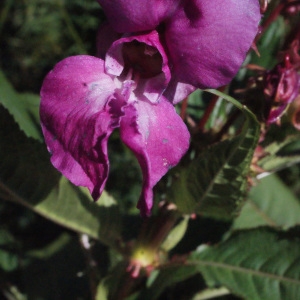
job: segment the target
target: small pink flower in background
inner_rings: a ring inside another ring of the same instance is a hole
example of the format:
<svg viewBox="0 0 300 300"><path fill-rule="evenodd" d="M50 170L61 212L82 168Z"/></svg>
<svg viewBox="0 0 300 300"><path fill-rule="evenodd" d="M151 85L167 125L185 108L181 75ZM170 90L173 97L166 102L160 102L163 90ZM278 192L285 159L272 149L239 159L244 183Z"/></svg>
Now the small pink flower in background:
<svg viewBox="0 0 300 300"><path fill-rule="evenodd" d="M270 124L276 122L283 114L289 104L294 101L299 94L300 90L300 76L294 67L290 62L289 56L287 55L284 62L278 64L271 70L266 72L264 76L264 92L266 100L266 107L265 111L267 123Z"/></svg>
<svg viewBox="0 0 300 300"><path fill-rule="evenodd" d="M179 102L196 88L215 87L228 83L239 69L256 34L260 17L258 0L216 1L132 0L114 1L99 0L108 17L110 25L99 34L100 53L104 59L84 55L67 58L56 65L54 69L48 74L42 86L40 111L42 127L52 164L74 184L87 187L95 200L101 195L106 182L109 170L107 147L108 138L115 128L119 128L122 141L132 150L139 162L143 175L143 185L138 207L144 217L150 215L153 202L153 187L170 168L177 164L189 147L189 133L185 125L174 109L173 104Z"/></svg>

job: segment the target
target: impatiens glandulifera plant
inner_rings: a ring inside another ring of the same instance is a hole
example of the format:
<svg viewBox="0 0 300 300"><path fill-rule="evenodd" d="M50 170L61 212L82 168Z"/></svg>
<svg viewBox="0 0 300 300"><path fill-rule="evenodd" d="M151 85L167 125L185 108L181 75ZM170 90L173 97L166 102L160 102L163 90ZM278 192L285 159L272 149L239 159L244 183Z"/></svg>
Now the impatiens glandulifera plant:
<svg viewBox="0 0 300 300"><path fill-rule="evenodd" d="M60 62L46 78L41 89L41 102L40 111L42 127L52 164L75 185L86 186L96 201L101 194L107 179L109 167L107 148L107 141L114 128L119 128L122 141L134 152L142 169L143 177L143 186L138 206L143 216L149 216L153 205L153 187L169 169L176 165L189 147L189 133L183 122L176 113L173 105L180 101L196 88L217 87L228 83L239 69L257 33L260 16L259 4L257 0L210 1L206 0L176 1L141 1L129 0L111 1L99 0L109 22L108 30L113 27L112 37L122 33L121 39L115 40L106 52L105 60L89 56L80 56L70 57ZM106 46L110 42L103 40ZM101 34L99 41L101 45Z"/></svg>
<svg viewBox="0 0 300 300"><path fill-rule="evenodd" d="M103 11L95 0L43 1L42 11L38 0L28 0L24 9L10 0L3 0L0 7L7 6L0 18L0 33L9 49L0 46L4 72L0 72L0 298L7 299L90 299L97 300L214 299L218 298L256 300L297 299L300 292L300 230L299 174L300 149L300 102L299 91L300 53L300 0L261 0L263 18L251 51L247 52L255 35L260 16L257 1L197 1L181 0L99 1ZM41 84L37 75L53 67L53 63L80 51L86 53L97 34L97 49L95 57L84 55L68 57L56 65L46 78L42 90L41 119L47 145L52 154L52 163L75 184L87 186L89 190L73 184L52 166L39 126L39 96L21 92L29 81L28 91L39 89ZM26 49L34 48L32 55L19 50L27 31L34 40L26 39ZM31 64L33 77L25 80L27 64ZM9 28L19 29L20 19L25 26L12 37ZM134 207L141 193L139 205L143 218ZM140 163L144 179L142 185L139 167L136 160ZM47 17L40 21L42 12L47 11ZM61 52L60 59L55 52L58 47ZM151 209L154 192L155 206ZM106 14L107 20L98 24ZM84 10L90 1L90 10ZM42 60L38 67L33 63ZM8 20L3 27L3 18Z"/></svg>

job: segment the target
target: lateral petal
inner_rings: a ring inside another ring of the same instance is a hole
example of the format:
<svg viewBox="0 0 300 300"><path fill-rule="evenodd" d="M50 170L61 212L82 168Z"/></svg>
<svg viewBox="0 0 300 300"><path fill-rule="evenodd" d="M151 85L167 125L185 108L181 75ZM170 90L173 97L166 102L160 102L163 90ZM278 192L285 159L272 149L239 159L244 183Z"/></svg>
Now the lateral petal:
<svg viewBox="0 0 300 300"><path fill-rule="evenodd" d="M192 85L185 83L181 82L177 79L175 73L174 76L172 76L171 80L166 90L165 90L163 95L172 103L175 105L176 104L180 102L185 98L189 96L190 94L196 90L196 87Z"/></svg>
<svg viewBox="0 0 300 300"><path fill-rule="evenodd" d="M107 178L109 165L107 153L107 140L114 127L119 126L119 118L122 114L120 102L114 100L115 85L110 76L104 73L104 62L100 59L90 56L82 55L67 58L57 64L45 79L41 91L41 104L40 111L42 128L48 149L51 154L51 163L74 184L87 187L95 200L99 197L104 187Z"/></svg>
<svg viewBox="0 0 300 300"><path fill-rule="evenodd" d="M162 96L161 101L157 104L153 104L144 99L140 99L132 105L127 106L124 110L125 114L121 119L120 130L121 138L126 145L131 149L137 158L141 167L143 175L143 183L142 192L138 204L142 216L149 216L153 205L153 188L158 181L166 174L168 170L177 164L188 149L190 136L186 126L176 112L172 104Z"/></svg>
<svg viewBox="0 0 300 300"><path fill-rule="evenodd" d="M258 0L190 0L181 2L181 8L176 11L172 18L166 21L166 26L165 37L167 45L174 68L173 70L178 77L179 81L191 84L199 88L216 87L227 84L234 76L242 64L251 45L258 31L258 25L261 17L259 4Z"/></svg>

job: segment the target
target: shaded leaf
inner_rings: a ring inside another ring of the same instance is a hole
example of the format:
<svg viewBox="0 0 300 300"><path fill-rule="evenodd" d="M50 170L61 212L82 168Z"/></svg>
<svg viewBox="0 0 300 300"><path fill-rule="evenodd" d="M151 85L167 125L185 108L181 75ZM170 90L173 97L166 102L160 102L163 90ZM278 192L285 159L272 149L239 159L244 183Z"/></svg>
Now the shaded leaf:
<svg viewBox="0 0 300 300"><path fill-rule="evenodd" d="M244 198L247 187L247 176L252 158L253 153L258 141L260 127L255 117L249 110L234 99L218 91L211 90L209 91L227 100L243 111L246 117L246 120L241 133L237 136L229 140L225 140L206 149L187 167L178 172L178 179L174 179L167 198L174 201L180 211L189 214L196 212L202 215L220 218L231 218L233 213L239 208L241 202Z"/></svg>
<svg viewBox="0 0 300 300"><path fill-rule="evenodd" d="M300 256L300 239L288 239L290 235L265 229L254 229L256 230L243 231L237 232L220 244L212 247L206 247L192 254L189 260L189 264L197 267L198 271L203 275L207 283L210 287L221 286L225 286L232 292L246 299L253 300L267 300L298 299L300 292L300 270L299 266Z"/></svg>
<svg viewBox="0 0 300 300"><path fill-rule="evenodd" d="M114 243L119 235L120 223L118 208L113 198L104 192L102 196L97 203L93 202L86 189L82 189L75 187L63 177L60 176L50 163L49 154L47 153L46 146L35 140L27 137L19 129L5 109L0 105L0 197L5 200L12 201L23 205L47 218L61 225L81 233L85 233L94 238L110 244Z"/></svg>
<svg viewBox="0 0 300 300"><path fill-rule="evenodd" d="M138 299L143 300L148 300L157 299L160 295L167 287L183 281L196 274L198 269L196 266L185 266L183 263L182 265L174 266L167 267L160 270L158 272L155 279L151 285L147 289L143 290Z"/></svg>
<svg viewBox="0 0 300 300"><path fill-rule="evenodd" d="M39 299L54 299L91 299L87 296L89 292L88 276L81 276L87 266L84 254L80 246L76 233L71 240L61 250L47 259L32 259L25 261L26 265L24 265L24 260L20 261L22 262L20 273L22 284L22 291L27 295L28 300Z"/></svg>
<svg viewBox="0 0 300 300"><path fill-rule="evenodd" d="M41 133L39 122L39 107L40 99L38 95L27 93L17 93L1 71L0 69L0 102L13 116L15 120L28 137L32 137L41 141L43 140Z"/></svg>
<svg viewBox="0 0 300 300"><path fill-rule="evenodd" d="M7 251L3 250L0 249L0 269L4 270L5 271L11 271L15 270L18 266L18 256L14 254Z"/></svg>
<svg viewBox="0 0 300 300"><path fill-rule="evenodd" d="M19 259L17 254L16 253L18 248L18 244L14 237L6 230L2 227L0 230L0 269L4 270L5 271L12 271L18 267L18 263Z"/></svg>
<svg viewBox="0 0 300 300"><path fill-rule="evenodd" d="M300 135L288 135L284 140L279 142L277 141L270 144L263 149L267 154L263 158L258 161L258 165L267 172L275 172L284 168L286 168L300 162L300 158L299 141ZM285 151L289 148L296 145L298 147L294 147L293 151Z"/></svg>
<svg viewBox="0 0 300 300"><path fill-rule="evenodd" d="M234 222L233 229L252 228L263 225L286 228L292 227L300 223L300 202L286 185L275 175L271 175L260 180L258 184L252 188L249 194L249 197L239 216Z"/></svg>
<svg viewBox="0 0 300 300"><path fill-rule="evenodd" d="M39 142L31 138L27 138L23 132L19 128L10 115L7 110L0 106L0 185L0 196L7 189L24 199L30 199L34 204L34 202L44 198L57 183L60 177L60 176L50 163L49 156L45 146Z"/></svg>
<svg viewBox="0 0 300 300"><path fill-rule="evenodd" d="M45 247L41 249L37 249L31 250L26 253L27 256L36 258L41 259L47 259L58 252L59 251L64 247L71 241L71 236L67 233L62 233L60 236L48 245Z"/></svg>

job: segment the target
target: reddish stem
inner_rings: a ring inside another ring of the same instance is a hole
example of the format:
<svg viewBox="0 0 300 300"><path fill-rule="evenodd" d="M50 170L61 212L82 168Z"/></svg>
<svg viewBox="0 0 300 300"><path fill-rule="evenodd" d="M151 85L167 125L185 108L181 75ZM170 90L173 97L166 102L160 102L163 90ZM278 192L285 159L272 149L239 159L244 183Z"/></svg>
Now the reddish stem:
<svg viewBox="0 0 300 300"><path fill-rule="evenodd" d="M186 97L182 102L181 110L180 113L180 117L183 119L181 120L185 120L186 116L186 112L188 104L188 97Z"/></svg>
<svg viewBox="0 0 300 300"><path fill-rule="evenodd" d="M268 17L263 23L261 27L261 31L258 36L256 40L258 40L261 35L262 37L262 35L270 25L278 16L281 12L285 6L285 3L281 2L271 13Z"/></svg>
<svg viewBox="0 0 300 300"><path fill-rule="evenodd" d="M216 104L218 99L219 99L219 96L215 95L213 95L212 99L211 99L209 104L202 117L199 122L198 128L202 131L204 131L204 127L208 120ZM221 92L225 92L224 91L226 87L227 86L223 86L217 89Z"/></svg>

